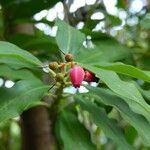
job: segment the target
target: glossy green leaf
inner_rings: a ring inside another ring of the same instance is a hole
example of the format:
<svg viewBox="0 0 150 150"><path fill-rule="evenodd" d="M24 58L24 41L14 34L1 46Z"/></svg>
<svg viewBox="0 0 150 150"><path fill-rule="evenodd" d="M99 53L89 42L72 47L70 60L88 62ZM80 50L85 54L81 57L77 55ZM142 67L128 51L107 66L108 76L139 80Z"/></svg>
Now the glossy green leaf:
<svg viewBox="0 0 150 150"><path fill-rule="evenodd" d="M57 126L58 131L56 132L59 134L59 138L60 138L64 146L64 150L71 150L75 149L82 150L95 150L96 148L92 143L90 138L90 134L89 133L85 128L79 121L77 117L73 112L68 112L70 111L63 110L60 114L60 115L56 124Z"/></svg>
<svg viewBox="0 0 150 150"><path fill-rule="evenodd" d="M6 79L16 80L23 79L31 79L36 77L28 70L24 69L17 70L9 67L5 65L0 65L0 71L1 69L0 73L0 77L4 77Z"/></svg>
<svg viewBox="0 0 150 150"><path fill-rule="evenodd" d="M0 63L3 63L11 66L12 68L12 66L16 68L21 67L19 68L23 67L27 67L31 68L39 66L42 66L42 63L34 56L28 52L24 50L23 50L16 46L10 43L6 42L0 41Z"/></svg>
<svg viewBox="0 0 150 150"><path fill-rule="evenodd" d="M115 107L121 114L124 119L134 127L142 138L143 143L144 143L148 146L150 146L149 140L150 138L150 123L142 116L138 114L133 112L129 107L127 103L122 99L119 97L115 95L111 91L104 89L101 88L88 86L87 88L90 90L90 93L86 94L94 98L97 102L104 103L106 105ZM87 95L85 94L84 94L85 96Z"/></svg>
<svg viewBox="0 0 150 150"><path fill-rule="evenodd" d="M146 71L144 71L133 66L121 63L102 63L104 64L99 64L95 66L98 67L114 71L118 73L124 74L135 78L144 80L145 81L150 82L150 73Z"/></svg>
<svg viewBox="0 0 150 150"><path fill-rule="evenodd" d="M34 106L35 103L40 101L42 97L47 91L50 88L46 85L45 85L40 81L35 78L34 80L22 80L17 82L13 87L9 89L5 88L0 88L0 122L4 121L17 116L21 114L24 111L33 106Z"/></svg>
<svg viewBox="0 0 150 150"><path fill-rule="evenodd" d="M58 27L57 36L56 34L56 39L59 49L63 51L65 53L70 53L68 52L75 53L79 50L82 45L84 40L85 40L85 35L78 30L72 27L63 21L59 19L56 19L56 24Z"/></svg>
<svg viewBox="0 0 150 150"><path fill-rule="evenodd" d="M144 99L134 84L129 82L122 81L116 73L112 71L106 70L89 65L85 65L84 63L83 67L91 71L96 74L96 76L100 78L109 88L119 96L125 100L128 104L129 106L133 111L146 117L149 122L150 122L150 106L146 103Z"/></svg>
<svg viewBox="0 0 150 150"><path fill-rule="evenodd" d="M127 142L124 136L124 135L121 130L117 125L115 121L116 120L110 119L108 118L106 113L105 113L104 109L97 106L91 102L86 100L85 98L83 101L83 97L81 97L77 95L78 96L75 96L76 101L80 104L83 109L88 111L90 114L95 124L101 128L104 132L106 135L107 136L110 138L117 144L118 148L118 149L123 150L133 150L133 149Z"/></svg>

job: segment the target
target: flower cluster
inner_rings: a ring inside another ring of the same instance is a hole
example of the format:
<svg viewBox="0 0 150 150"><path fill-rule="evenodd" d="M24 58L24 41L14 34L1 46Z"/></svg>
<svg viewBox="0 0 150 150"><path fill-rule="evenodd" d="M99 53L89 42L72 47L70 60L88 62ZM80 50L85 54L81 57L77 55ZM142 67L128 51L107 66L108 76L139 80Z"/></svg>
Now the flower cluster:
<svg viewBox="0 0 150 150"><path fill-rule="evenodd" d="M73 55L71 54L66 54L65 57L66 63L63 63L59 64L56 62L50 63L49 66L50 69L56 72L56 76L55 77L56 81L63 83L65 83L64 80L65 76L69 76L69 80L70 80L72 84L75 88L79 88L81 85L83 80L84 81L85 81L89 83L92 82L96 82L98 81L95 75L91 72L85 69L84 69L78 65L74 62L73 61ZM69 66L69 72L64 72L64 68L66 67L66 69L69 64L70 68ZM58 74L57 69L60 68L61 72L59 72Z"/></svg>
<svg viewBox="0 0 150 150"><path fill-rule="evenodd" d="M97 79L96 78L94 74L86 70L85 70L81 67L77 65L75 65L70 71L69 76L73 86L76 88L80 87L80 86L82 82L82 81L91 82L96 82Z"/></svg>

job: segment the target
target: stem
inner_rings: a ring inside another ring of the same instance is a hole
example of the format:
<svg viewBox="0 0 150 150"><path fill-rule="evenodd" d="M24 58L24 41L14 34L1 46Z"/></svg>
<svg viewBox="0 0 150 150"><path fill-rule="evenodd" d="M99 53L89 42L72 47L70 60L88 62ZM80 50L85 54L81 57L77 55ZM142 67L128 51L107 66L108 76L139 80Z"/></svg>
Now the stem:
<svg viewBox="0 0 150 150"><path fill-rule="evenodd" d="M54 78L56 75L56 74L53 70L49 69L49 74L53 76Z"/></svg>
<svg viewBox="0 0 150 150"><path fill-rule="evenodd" d="M62 97L63 90L64 86L62 83L59 88L58 86L58 88L55 92L56 97L54 99L53 97L53 102L50 109L50 116L52 124L51 123L53 131L54 131L54 130L57 118L59 111L59 104Z"/></svg>

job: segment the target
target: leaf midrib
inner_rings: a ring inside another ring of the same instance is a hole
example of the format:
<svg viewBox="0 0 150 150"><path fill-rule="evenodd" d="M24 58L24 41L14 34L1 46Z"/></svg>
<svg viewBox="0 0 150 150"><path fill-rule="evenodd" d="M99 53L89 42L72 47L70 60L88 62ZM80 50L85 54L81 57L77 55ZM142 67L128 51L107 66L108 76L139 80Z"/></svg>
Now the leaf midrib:
<svg viewBox="0 0 150 150"><path fill-rule="evenodd" d="M69 26L68 29L68 38L67 42L68 40L67 45L67 49L66 47L67 52L69 52L69 48L71 44L71 31Z"/></svg>

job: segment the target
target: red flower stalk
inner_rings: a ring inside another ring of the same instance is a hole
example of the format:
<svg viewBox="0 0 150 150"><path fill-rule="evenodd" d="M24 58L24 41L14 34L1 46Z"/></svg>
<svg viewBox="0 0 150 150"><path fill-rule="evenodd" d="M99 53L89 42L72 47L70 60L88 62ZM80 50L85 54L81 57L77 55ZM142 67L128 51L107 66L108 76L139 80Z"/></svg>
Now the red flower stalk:
<svg viewBox="0 0 150 150"><path fill-rule="evenodd" d="M86 70L85 72L84 81L89 82L94 82L95 80L95 75L92 73Z"/></svg>
<svg viewBox="0 0 150 150"><path fill-rule="evenodd" d="M85 73L83 69L84 68L79 67L81 66L75 65L70 71L69 76L73 86L76 88L79 88L81 84L84 79Z"/></svg>

